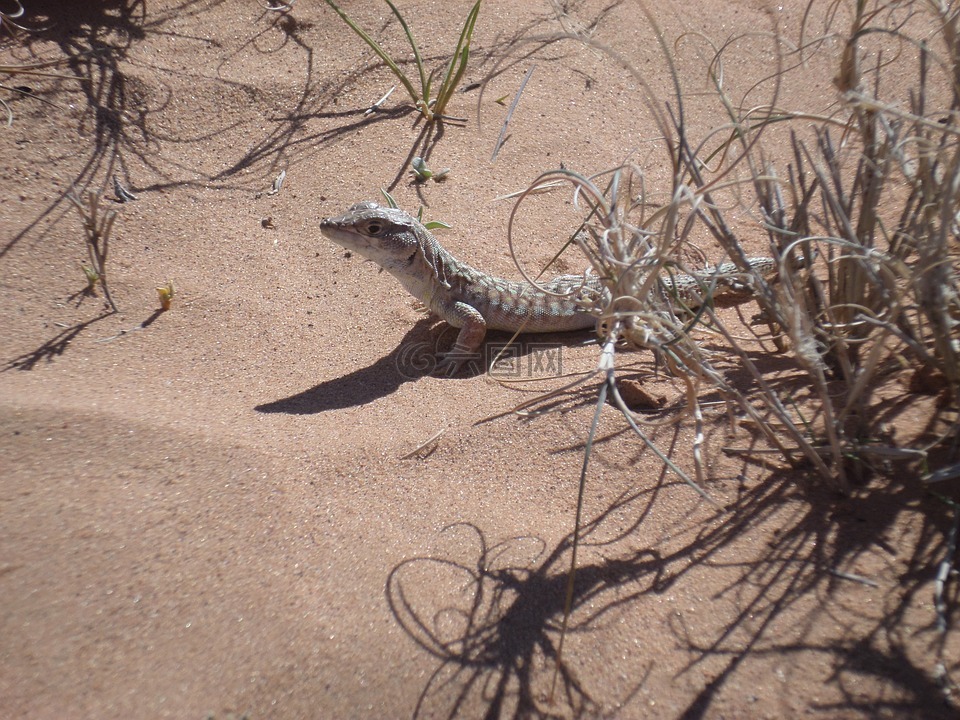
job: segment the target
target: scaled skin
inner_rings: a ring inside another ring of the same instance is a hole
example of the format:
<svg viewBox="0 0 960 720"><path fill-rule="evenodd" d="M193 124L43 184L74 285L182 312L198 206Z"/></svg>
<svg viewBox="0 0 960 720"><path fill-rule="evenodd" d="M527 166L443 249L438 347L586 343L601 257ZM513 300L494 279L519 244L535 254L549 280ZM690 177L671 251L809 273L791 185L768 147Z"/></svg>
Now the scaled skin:
<svg viewBox="0 0 960 720"><path fill-rule="evenodd" d="M477 353L488 329L515 332L556 332L587 329L594 326L596 319L577 303L578 291L601 292L598 278L579 275L560 276L537 287L522 281L512 281L488 275L458 260L444 248L419 221L399 209L382 207L372 201L354 204L344 215L321 220L321 231L329 239L374 261L397 278L408 292L460 332L452 350L441 359L436 371L446 373L455 372L465 359Z"/></svg>

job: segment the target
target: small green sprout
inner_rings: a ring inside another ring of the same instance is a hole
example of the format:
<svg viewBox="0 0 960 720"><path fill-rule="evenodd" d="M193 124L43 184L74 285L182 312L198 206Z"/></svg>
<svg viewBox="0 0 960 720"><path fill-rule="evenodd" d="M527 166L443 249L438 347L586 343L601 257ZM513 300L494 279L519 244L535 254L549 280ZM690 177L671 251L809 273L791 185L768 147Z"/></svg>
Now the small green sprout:
<svg viewBox="0 0 960 720"><path fill-rule="evenodd" d="M166 285L157 287L156 289L158 293L159 300L162 310L166 311L170 309L175 293L175 288L172 281L168 281Z"/></svg>
<svg viewBox="0 0 960 720"><path fill-rule="evenodd" d="M81 266L88 284L86 291L90 294L95 294L96 289L96 285L100 282L101 278L100 274L92 267L83 263Z"/></svg>
<svg viewBox="0 0 960 720"><path fill-rule="evenodd" d="M409 172L413 175L416 182L424 182L432 178L436 182L441 182L447 177L451 170L450 168L446 168L440 171L436 172L429 168L424 160L420 157L414 157L411 164L413 166Z"/></svg>

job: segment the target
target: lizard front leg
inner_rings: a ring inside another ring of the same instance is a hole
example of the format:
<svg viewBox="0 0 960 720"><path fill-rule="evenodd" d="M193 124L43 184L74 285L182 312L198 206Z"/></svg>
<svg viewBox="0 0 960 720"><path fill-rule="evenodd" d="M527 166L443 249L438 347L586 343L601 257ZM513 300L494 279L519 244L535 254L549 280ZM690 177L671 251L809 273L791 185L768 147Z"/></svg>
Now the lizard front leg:
<svg viewBox="0 0 960 720"><path fill-rule="evenodd" d="M461 328L456 340L450 351L438 355L438 362L433 374L452 376L465 361L476 358L486 333L487 326L483 315L475 308L466 303L458 301L444 311L441 315L450 325Z"/></svg>

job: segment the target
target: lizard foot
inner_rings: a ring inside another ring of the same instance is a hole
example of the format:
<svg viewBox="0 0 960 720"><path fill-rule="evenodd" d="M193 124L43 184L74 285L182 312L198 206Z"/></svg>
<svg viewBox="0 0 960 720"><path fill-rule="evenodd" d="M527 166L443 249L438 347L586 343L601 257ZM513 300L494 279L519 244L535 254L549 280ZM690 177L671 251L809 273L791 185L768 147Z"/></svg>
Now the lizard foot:
<svg viewBox="0 0 960 720"><path fill-rule="evenodd" d="M445 377L454 377L465 363L471 367L482 358L479 353L455 345L450 351L445 353L438 353L436 357L437 361L431 375Z"/></svg>

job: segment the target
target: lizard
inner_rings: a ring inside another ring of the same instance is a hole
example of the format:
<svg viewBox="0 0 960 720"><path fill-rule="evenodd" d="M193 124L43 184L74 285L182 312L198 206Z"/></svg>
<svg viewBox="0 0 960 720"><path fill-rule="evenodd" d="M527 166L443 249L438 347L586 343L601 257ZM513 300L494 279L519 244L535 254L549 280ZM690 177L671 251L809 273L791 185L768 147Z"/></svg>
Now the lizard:
<svg viewBox="0 0 960 720"><path fill-rule="evenodd" d="M345 214L320 220L321 233L332 241L373 261L396 278L406 290L430 310L459 331L452 349L439 357L435 373L454 374L465 359L475 356L488 330L537 333L583 330L595 327L598 318L589 312L580 300L592 294L606 292L600 278L594 275L562 275L534 286L529 282L508 280L485 273L459 260L442 246L424 225L404 211L368 201L352 205ZM688 307L700 304L700 293L685 291L701 289L715 283L714 297L735 296L741 301L751 294L742 279L744 274L732 263L725 263L717 267L692 275L677 275L663 281L668 289L681 293ZM777 270L774 258L759 257L746 259L751 268L768 278Z"/></svg>

